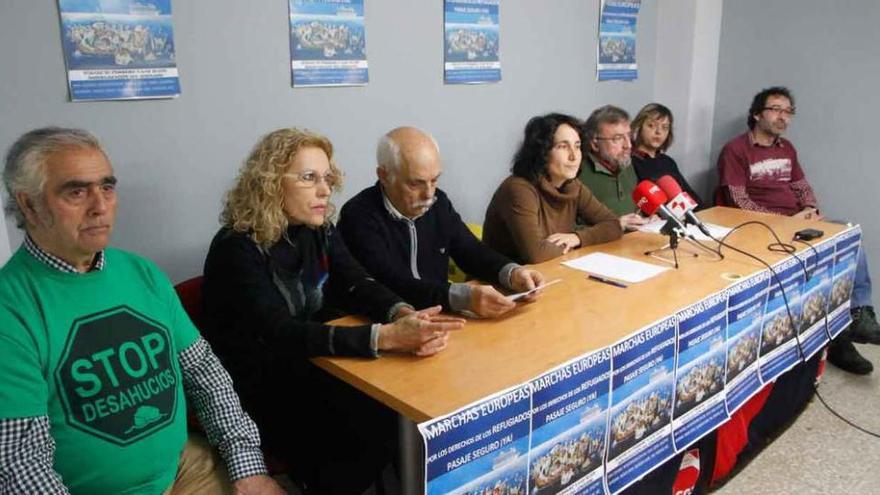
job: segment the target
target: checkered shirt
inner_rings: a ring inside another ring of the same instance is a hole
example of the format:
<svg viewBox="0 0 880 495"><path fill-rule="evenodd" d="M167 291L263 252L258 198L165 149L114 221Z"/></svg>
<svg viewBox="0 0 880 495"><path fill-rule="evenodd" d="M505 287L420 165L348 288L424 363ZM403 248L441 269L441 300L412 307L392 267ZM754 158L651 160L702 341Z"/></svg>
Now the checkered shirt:
<svg viewBox="0 0 880 495"><path fill-rule="evenodd" d="M66 273L80 273L74 266L58 257L41 249L32 239L29 235L26 235L23 243L26 250L35 258L49 266L59 271ZM103 270L105 263L104 251L100 251L96 255L92 265L89 271L99 271Z"/></svg>

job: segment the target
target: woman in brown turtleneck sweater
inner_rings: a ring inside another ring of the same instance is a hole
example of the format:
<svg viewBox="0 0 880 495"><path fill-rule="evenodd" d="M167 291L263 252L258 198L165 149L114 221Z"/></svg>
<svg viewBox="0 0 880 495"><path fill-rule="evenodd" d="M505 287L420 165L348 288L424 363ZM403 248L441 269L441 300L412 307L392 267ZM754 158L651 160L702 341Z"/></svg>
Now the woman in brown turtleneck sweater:
<svg viewBox="0 0 880 495"><path fill-rule="evenodd" d="M557 257L574 248L616 240L623 233L617 216L601 203L577 178L582 161L581 140L581 122L572 116L553 113L533 118L527 124L522 145L514 157L511 176L504 180L495 193L487 210L484 224L483 241L492 248L521 263L537 263Z"/></svg>

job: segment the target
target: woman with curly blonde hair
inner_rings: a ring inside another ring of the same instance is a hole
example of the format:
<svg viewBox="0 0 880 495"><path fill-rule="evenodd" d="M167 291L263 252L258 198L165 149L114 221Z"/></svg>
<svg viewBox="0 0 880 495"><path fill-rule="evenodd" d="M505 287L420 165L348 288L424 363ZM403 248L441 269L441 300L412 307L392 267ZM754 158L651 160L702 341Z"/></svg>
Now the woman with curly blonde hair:
<svg viewBox="0 0 880 495"><path fill-rule="evenodd" d="M341 186L342 173L333 161L333 146L327 138L311 132L292 128L277 130L263 137L252 150L227 196L221 216L223 226L213 240L205 263L203 293L203 331L230 373L244 406L260 427L265 449L276 457L287 460L298 478L319 493L361 493L393 454L383 449L394 432L394 415L315 368L308 358L326 355L378 357L380 351L403 351L426 357L447 347L448 331L463 327L462 319L439 317L440 306L417 312L388 289L373 280L351 256L331 221L330 195ZM362 314L384 323L339 327L321 322L343 312ZM279 408L279 393L298 395L301 406L292 410ZM378 424L358 425L358 416L370 412L386 419ZM351 472L351 476L333 476L334 472Z"/></svg>
<svg viewBox="0 0 880 495"><path fill-rule="evenodd" d="M231 226L237 231L250 233L253 240L261 246L268 246L277 242L290 224L290 220L284 209L284 177L297 179L297 175L286 176L294 156L302 149L313 159L320 159L322 152L328 159L329 167L324 184L331 192L339 192L342 184L342 174L333 158L333 146L327 138L310 132L296 129L281 129L266 135L252 151L240 172L235 186L227 195L221 218L223 224ZM304 178L304 184L314 187L319 179L314 174ZM333 218L333 207L327 202L327 218Z"/></svg>

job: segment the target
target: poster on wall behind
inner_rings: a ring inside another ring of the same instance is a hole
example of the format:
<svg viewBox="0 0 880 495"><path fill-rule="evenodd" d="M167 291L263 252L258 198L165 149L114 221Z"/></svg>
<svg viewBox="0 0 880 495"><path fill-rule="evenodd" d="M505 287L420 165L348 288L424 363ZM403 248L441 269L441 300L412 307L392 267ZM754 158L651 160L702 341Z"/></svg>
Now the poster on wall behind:
<svg viewBox="0 0 880 495"><path fill-rule="evenodd" d="M612 346L612 385L606 453L606 475L607 487L611 493L618 493L636 481L675 454L671 431L671 418L675 357L676 317L669 317L644 329Z"/></svg>
<svg viewBox="0 0 880 495"><path fill-rule="evenodd" d="M526 493L531 409L531 388L528 383L480 401L448 415L417 425L426 445L425 493L429 495L487 493Z"/></svg>
<svg viewBox="0 0 880 495"><path fill-rule="evenodd" d="M501 80L501 69L499 45L499 0L444 0L444 83L449 84L473 84L497 82Z"/></svg>
<svg viewBox="0 0 880 495"><path fill-rule="evenodd" d="M835 338L850 325L852 320L850 312L850 300L854 286L856 269L862 234L860 225L840 234L834 238L836 243L831 294L829 306L829 335L831 339Z"/></svg>
<svg viewBox="0 0 880 495"><path fill-rule="evenodd" d="M800 255L804 260L807 271L807 277L803 287L801 299L801 317L799 333L805 360L810 358L824 347L829 340L826 325L829 321L826 317L830 298L833 272L833 264L835 248L834 239L820 243L806 252L807 256Z"/></svg>
<svg viewBox="0 0 880 495"><path fill-rule="evenodd" d="M175 58L175 45L172 25L171 0L59 0L62 41L71 101L146 99L174 97L180 94L180 86Z"/></svg>
<svg viewBox="0 0 880 495"><path fill-rule="evenodd" d="M641 0L602 0L600 10L599 38L597 45L597 80L601 81L610 80L635 80L637 76L636 47L638 13L640 8Z"/></svg>
<svg viewBox="0 0 880 495"><path fill-rule="evenodd" d="M789 257L774 265L773 269L777 276L771 278L767 304L764 317L759 355L762 379L766 382L770 382L780 375L800 362L801 357L800 342L796 332L800 319L800 298L804 277L799 261L793 257Z"/></svg>
<svg viewBox="0 0 880 495"><path fill-rule="evenodd" d="M716 428L728 418L725 402L725 345L727 321L727 293L722 291L677 313L678 327L675 390L673 401L673 437L676 450L682 450Z"/></svg>
<svg viewBox="0 0 880 495"><path fill-rule="evenodd" d="M761 330L769 287L770 275L769 271L763 270L757 274L738 283L728 289L726 387L727 412L732 415L744 403L761 389L763 382L760 377L758 355L761 339Z"/></svg>
<svg viewBox="0 0 880 495"><path fill-rule="evenodd" d="M342 86L365 85L368 81L368 67L366 55L364 14L364 0L289 0L290 48L292 86L297 87L324 86Z"/></svg>
<svg viewBox="0 0 880 495"><path fill-rule="evenodd" d="M584 356L544 374L532 381L532 428L529 464L528 493L532 495L572 494L600 495L605 494L603 465L604 461L611 364L611 348L606 349Z"/></svg>

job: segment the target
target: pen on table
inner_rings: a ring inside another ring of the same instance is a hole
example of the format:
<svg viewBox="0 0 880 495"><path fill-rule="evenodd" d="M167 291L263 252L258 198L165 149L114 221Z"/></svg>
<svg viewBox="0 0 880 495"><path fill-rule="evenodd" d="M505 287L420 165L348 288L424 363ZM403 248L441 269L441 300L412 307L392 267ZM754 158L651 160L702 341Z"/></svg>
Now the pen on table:
<svg viewBox="0 0 880 495"><path fill-rule="evenodd" d="M588 279L603 283L617 287L622 288L627 288L628 286L627 284L614 280L594 275L590 274L591 275L587 275Z"/></svg>

